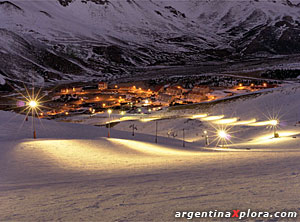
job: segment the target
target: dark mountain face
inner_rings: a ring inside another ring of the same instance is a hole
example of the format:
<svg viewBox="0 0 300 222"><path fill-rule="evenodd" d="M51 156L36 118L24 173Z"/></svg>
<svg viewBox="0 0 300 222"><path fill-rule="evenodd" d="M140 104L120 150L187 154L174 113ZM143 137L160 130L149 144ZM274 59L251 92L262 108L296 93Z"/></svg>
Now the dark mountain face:
<svg viewBox="0 0 300 222"><path fill-rule="evenodd" d="M194 0L186 1L154 0L148 1L122 0L72 0L24 1L18 0L0 1L0 89L7 89L6 81L14 83L35 81L38 85L46 82L55 84L56 81L89 81L95 79L109 80L132 75L136 67L165 66L196 64L217 61L231 62L263 57L268 58L273 56L298 54L300 50L300 2L287 0L267 1L250 0L244 1L223 1L210 0L202 1Z"/></svg>
<svg viewBox="0 0 300 222"><path fill-rule="evenodd" d="M92 3L104 5L104 4L108 4L110 2L107 0L81 0L82 3L92 2ZM75 1L76 0L58 0L59 3L63 6L67 6L71 3Z"/></svg>

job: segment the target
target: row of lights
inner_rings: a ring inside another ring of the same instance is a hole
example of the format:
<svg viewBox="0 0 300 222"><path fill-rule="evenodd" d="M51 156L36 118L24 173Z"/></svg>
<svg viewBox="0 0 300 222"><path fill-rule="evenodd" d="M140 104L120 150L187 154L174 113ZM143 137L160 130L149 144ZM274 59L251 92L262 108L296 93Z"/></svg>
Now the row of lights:
<svg viewBox="0 0 300 222"><path fill-rule="evenodd" d="M230 137L229 133L225 130L219 130L217 133L217 134L219 138L222 142L222 147L224 147L224 142L225 142L230 139ZM274 131L274 137L277 138L279 137L278 133L276 132L277 126L279 123L279 121L277 120L271 120L270 123L271 126L272 124ZM35 111L35 110L38 106L39 105L37 101L33 100L32 100L28 102L28 105L31 110ZM206 145L208 145L208 135L207 131L204 131L206 141ZM36 138L36 133L35 124L33 124L34 128L33 136L35 140ZM109 109L107 111L109 115L109 120L112 113L112 111L113 110ZM110 137L110 123L109 121L108 133L108 137ZM121 111L120 113L121 115L125 115L126 113L125 111ZM34 122L34 117L33 120Z"/></svg>

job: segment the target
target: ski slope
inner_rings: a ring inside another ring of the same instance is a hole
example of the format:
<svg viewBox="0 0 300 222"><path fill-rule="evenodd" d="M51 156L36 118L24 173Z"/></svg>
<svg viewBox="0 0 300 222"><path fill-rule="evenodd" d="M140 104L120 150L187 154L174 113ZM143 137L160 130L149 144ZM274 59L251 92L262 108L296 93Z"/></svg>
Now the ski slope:
<svg viewBox="0 0 300 222"><path fill-rule="evenodd" d="M190 211L247 209L268 211L299 210L300 166L299 137L300 129L287 121L278 132L283 136L276 140L267 135L273 132L263 127L238 126L243 142L233 140L233 144L227 149L204 148L202 140L188 140L184 148L180 137L169 139L163 132L170 127L180 129L183 123L180 119L160 123L158 144L153 143L155 138L149 127L139 131L134 138L126 131L125 122L112 129L111 138L107 138L107 128L86 125L42 120L37 125L37 140L32 140L32 118L22 124L25 116L0 111L0 220L5 221L116 221L173 221L175 211ZM264 112L272 105L283 103L282 112L288 112L287 117L293 117L299 104L299 87L296 85L257 97L220 105L211 110L214 115L222 111L225 116L235 115L241 118L258 117L262 121L266 118L256 110ZM197 110L175 111L196 114ZM196 128L192 130L200 132L201 128ZM288 132L295 132L291 135L284 133Z"/></svg>

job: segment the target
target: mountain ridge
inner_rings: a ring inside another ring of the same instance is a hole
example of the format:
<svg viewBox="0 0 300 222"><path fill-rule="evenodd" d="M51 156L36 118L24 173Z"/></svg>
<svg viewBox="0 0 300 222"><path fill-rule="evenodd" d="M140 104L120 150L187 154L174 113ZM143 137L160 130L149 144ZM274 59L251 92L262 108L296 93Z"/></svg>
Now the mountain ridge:
<svg viewBox="0 0 300 222"><path fill-rule="evenodd" d="M12 0L8 1L0 1L0 37L0 64L1 78L9 82L29 82L34 81L38 84L57 82L62 80L73 81L100 79L105 80L117 79L121 76L132 75L132 68L162 65L166 66L177 65L197 64L209 61L238 61L242 59L283 55L292 55L300 52L300 1L296 0L264 1L255 0L233 1L198 1L194 0L186 1L164 1L160 0L142 1L128 0L124 1L116 0L66 0L32 1Z"/></svg>

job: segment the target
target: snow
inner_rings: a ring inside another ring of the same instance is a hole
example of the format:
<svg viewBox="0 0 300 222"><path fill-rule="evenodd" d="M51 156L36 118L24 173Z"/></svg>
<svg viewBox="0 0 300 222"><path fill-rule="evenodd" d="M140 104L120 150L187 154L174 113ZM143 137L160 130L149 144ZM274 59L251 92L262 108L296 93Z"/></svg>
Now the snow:
<svg viewBox="0 0 300 222"><path fill-rule="evenodd" d="M95 80L95 76L100 77L103 81L117 79L122 74L122 78L126 75L132 75L129 71L125 74L117 68L120 74L102 72L107 65L114 65L109 57L92 52L94 47L114 45L123 50L122 58L127 61L137 66L141 66L157 64L161 61L167 61L163 64L176 62L175 55L187 57L187 64L201 61L207 56L197 50L206 51L206 49L226 49L233 50L233 43L244 38L249 31L256 27L267 25L272 26L277 22L282 20L284 16L290 16L296 22L299 17L299 8L288 5L285 0L275 1L256 1L250 0L237 2L233 1L200 1L196 0L182 1L163 1L159 0L149 1L118 1L112 0L106 5L96 4L91 1L85 3L79 0L73 1L66 8L59 4L58 0L40 1L26 0L12 0L3 2L0 7L0 53L4 54L2 64L8 64L1 68L7 73L12 73L9 78L32 82L25 74L27 73L25 67L38 65L38 70L42 70L57 73L65 80L79 81L84 79ZM82 73L77 75L68 73L62 73L60 69L52 70L38 58L36 51L41 49L53 52L63 58L67 59L75 64ZM238 27L242 27L235 37L230 34ZM250 40L243 40L242 46L248 44ZM143 49L148 49L148 53L142 53ZM96 60L99 66L93 65ZM73 56L77 57L77 64ZM43 81L37 79L38 82L43 83ZM43 77L47 83L47 77ZM278 32L277 40L280 37ZM51 77L50 81L54 81Z"/></svg>
<svg viewBox="0 0 300 222"><path fill-rule="evenodd" d="M21 8L24 12L13 11L11 16L7 16L7 10L0 14L2 22L0 26L12 30L16 29L22 31L36 30L39 35L44 35L49 40L53 38L74 37L82 35L97 40L100 36L107 39L108 36L113 36L129 42L146 42L153 38L152 34L156 35L166 33L166 29L170 33L170 37L174 37L174 34L184 34L188 35L197 33L200 36L205 36L206 40L212 38L215 43L221 38L214 33L220 33L226 31L244 21L249 25L248 29L264 23L269 19L273 20L280 16L288 15L294 17L297 21L299 10L295 7L291 7L287 5L282 1L272 2L274 1L244 1L240 2L226 1L200 1L192 0L187 2L179 1L143 1L143 4L137 1L133 2L127 1L111 1L107 6L99 5L89 2L85 4L80 1L74 1L66 7L60 6L57 0L43 1L32 1L12 0L11 2ZM260 16L257 21L246 20L252 13L260 11L263 16ZM169 6L178 11L185 14L186 18L176 15L168 8ZM49 13L49 17L40 11ZM162 15L158 15L155 11L159 11ZM23 24L19 28L18 24Z"/></svg>
<svg viewBox="0 0 300 222"><path fill-rule="evenodd" d="M111 130L111 138L107 138L107 128L81 124L67 123L36 119L38 139L32 140L32 119L23 122L24 117L13 113L0 111L0 203L0 221L52 221L56 220L67 221L81 220L86 221L174 221L174 211L190 211L248 209L268 211L299 210L300 158L299 145L300 128L293 126L298 117L300 86L296 84L257 96L219 104L209 111L210 116L224 114L224 118L237 117L242 121L256 118L258 122L266 121L267 116L280 108L285 115L280 117L281 123L279 131L281 138L272 139L272 131L263 126L258 127L242 124L233 128L235 137L228 150L211 147L204 148L201 131L211 125L217 127L215 123L196 119L190 120L183 118L160 120L158 124L159 133L158 144L154 143L155 139L155 122L134 122L139 125L136 136L132 137L128 125L133 122L122 122ZM160 112L160 115L194 115L208 110L200 109L184 110ZM186 125L186 147L182 147L180 130ZM178 138L168 138L166 132L171 129L178 131Z"/></svg>
<svg viewBox="0 0 300 222"><path fill-rule="evenodd" d="M6 83L6 82L3 75L0 74L0 84L3 85Z"/></svg>

